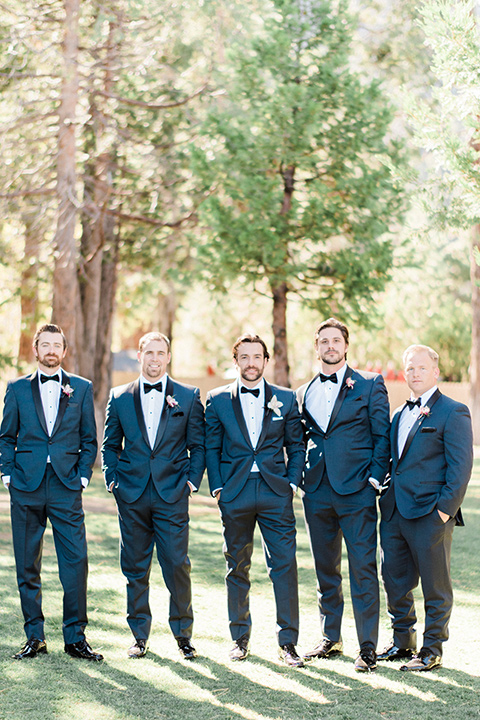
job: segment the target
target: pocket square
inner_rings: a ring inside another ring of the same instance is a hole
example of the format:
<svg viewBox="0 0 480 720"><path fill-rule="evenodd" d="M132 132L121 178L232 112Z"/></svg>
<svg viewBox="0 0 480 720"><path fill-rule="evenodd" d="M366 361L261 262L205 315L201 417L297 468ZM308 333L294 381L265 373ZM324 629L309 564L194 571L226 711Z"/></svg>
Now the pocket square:
<svg viewBox="0 0 480 720"><path fill-rule="evenodd" d="M272 417L272 422L275 421L283 420L285 418L282 416L274 416L276 417Z"/></svg>
<svg viewBox="0 0 480 720"><path fill-rule="evenodd" d="M174 412L172 415L172 417L177 417L184 416L184 413L181 411L177 411L179 412Z"/></svg>
<svg viewBox="0 0 480 720"><path fill-rule="evenodd" d="M424 426L420 428L421 433L432 433L437 431L437 429L436 427L432 427Z"/></svg>

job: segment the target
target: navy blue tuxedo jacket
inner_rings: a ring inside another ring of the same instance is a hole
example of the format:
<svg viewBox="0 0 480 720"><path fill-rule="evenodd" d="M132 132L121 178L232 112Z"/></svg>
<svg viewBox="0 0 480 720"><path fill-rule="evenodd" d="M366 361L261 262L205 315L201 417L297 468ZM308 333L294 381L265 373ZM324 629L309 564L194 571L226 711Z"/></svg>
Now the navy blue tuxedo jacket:
<svg viewBox="0 0 480 720"><path fill-rule="evenodd" d="M305 395L312 382L318 381L319 374L296 391L307 443L306 463L302 487L305 492L314 492L321 483L325 470L332 486L337 493L344 495L352 494L362 489L372 476L382 485L388 470L390 457L389 436L390 422L388 396L382 376L374 373L353 370L347 366L343 383L334 406L328 427L325 432L320 428L305 406ZM354 385L349 387L347 380Z"/></svg>
<svg viewBox="0 0 480 720"><path fill-rule="evenodd" d="M398 428L400 415L405 406L398 407L392 419L391 432L392 462L390 487L382 496L380 503L383 519L390 520L396 505L401 515L407 519L415 519L431 513L435 508L455 518L458 524L463 524L460 509L471 474L473 459L473 443L470 413L466 406L447 397L437 390L427 403L429 414L419 416L408 436L402 454L398 456Z"/></svg>
<svg viewBox="0 0 480 720"><path fill-rule="evenodd" d="M102 448L103 467L107 488L114 482L114 494L126 503L133 503L142 495L151 476L159 494L165 502L174 503L180 499L188 481L198 490L205 470L205 443L204 412L198 388L187 386L167 377L165 397L172 396L178 404L171 408L165 400L158 428L154 448L150 447L141 404L139 378L132 383L112 389L106 411L105 433Z"/></svg>
<svg viewBox="0 0 480 720"><path fill-rule="evenodd" d="M238 390L238 381L232 384L214 389L207 395L206 410L206 434L207 438L206 459L210 490L222 489L222 501L228 502L236 497L245 484L251 471L252 465L256 462L262 477L276 494L284 496L292 492L290 484L299 485L301 478L305 454L301 422L294 392L265 382L265 406L261 433L256 448L252 446L243 413ZM267 406L275 397L282 406L278 408L280 415Z"/></svg>
<svg viewBox="0 0 480 720"><path fill-rule="evenodd" d="M18 490L30 492L38 488L44 476L49 455L53 469L61 481L70 489L81 489L81 476L90 479L97 451L97 443L92 383L82 377L68 374L62 370L61 382L63 387L70 385L74 392L69 397L62 391L55 425L49 437L39 388L37 371L32 374L9 382L5 393L4 413L0 431L0 466L2 474L11 476L11 486Z"/></svg>

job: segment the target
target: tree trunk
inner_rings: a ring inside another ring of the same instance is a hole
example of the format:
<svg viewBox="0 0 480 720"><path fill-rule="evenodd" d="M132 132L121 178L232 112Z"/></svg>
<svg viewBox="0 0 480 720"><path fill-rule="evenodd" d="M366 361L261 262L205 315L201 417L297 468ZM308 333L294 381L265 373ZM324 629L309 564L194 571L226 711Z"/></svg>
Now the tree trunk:
<svg viewBox="0 0 480 720"><path fill-rule="evenodd" d="M24 266L21 275L20 293L21 309L21 328L18 358L19 364L30 363L32 359L32 343L38 321L38 274L40 239L40 229L37 219L32 211L22 213L25 227Z"/></svg>
<svg viewBox="0 0 480 720"><path fill-rule="evenodd" d="M480 444L480 267L476 260L474 253L472 252L471 264L472 308L472 342L470 372L470 396L472 416L474 440L475 444ZM480 225L476 225L472 230L472 250L477 249L480 253Z"/></svg>
<svg viewBox="0 0 480 720"><path fill-rule="evenodd" d="M69 351L64 362L65 368L76 371L78 366L77 351L77 316L80 312L77 270L77 256L75 242L75 230L77 210L76 195L76 160L75 129L78 88L78 69L77 65L78 43L79 0L65 0L64 5L65 10L63 52L63 77L59 109L57 173L58 214L56 232L54 240L55 252L55 261L53 277L53 296L52 321L60 325L64 331L69 344Z"/></svg>
<svg viewBox="0 0 480 720"><path fill-rule="evenodd" d="M178 301L177 294L174 283L169 277L162 282L162 285L166 285L167 293L159 293L157 297L156 320L154 329L157 329L168 337L173 342L173 331L178 305ZM173 374L173 353L169 369L169 373Z"/></svg>
<svg viewBox="0 0 480 720"><path fill-rule="evenodd" d="M287 298L287 285L284 281L277 286L271 288L273 299L273 321L272 326L274 338L274 379L275 383L289 388L290 386L287 339L286 322Z"/></svg>

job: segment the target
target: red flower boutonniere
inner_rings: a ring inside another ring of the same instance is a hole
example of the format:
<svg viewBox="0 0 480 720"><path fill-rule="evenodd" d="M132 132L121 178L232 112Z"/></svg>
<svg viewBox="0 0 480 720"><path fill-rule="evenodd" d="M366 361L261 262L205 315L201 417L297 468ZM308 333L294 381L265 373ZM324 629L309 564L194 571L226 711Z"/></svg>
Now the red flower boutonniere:
<svg viewBox="0 0 480 720"><path fill-rule="evenodd" d="M355 380L350 377L348 377L345 381L346 386L350 389L354 389L353 388L356 382L356 380Z"/></svg>
<svg viewBox="0 0 480 720"><path fill-rule="evenodd" d="M173 396L169 395L167 396L166 397L166 401L169 407L172 408L177 408L179 407L179 403L178 402Z"/></svg>
<svg viewBox="0 0 480 720"><path fill-rule="evenodd" d="M74 391L74 389L68 384L64 385L62 385L62 390L63 394L69 398L73 395Z"/></svg>
<svg viewBox="0 0 480 720"><path fill-rule="evenodd" d="M419 416L422 420L430 415L431 409L426 405L420 407Z"/></svg>

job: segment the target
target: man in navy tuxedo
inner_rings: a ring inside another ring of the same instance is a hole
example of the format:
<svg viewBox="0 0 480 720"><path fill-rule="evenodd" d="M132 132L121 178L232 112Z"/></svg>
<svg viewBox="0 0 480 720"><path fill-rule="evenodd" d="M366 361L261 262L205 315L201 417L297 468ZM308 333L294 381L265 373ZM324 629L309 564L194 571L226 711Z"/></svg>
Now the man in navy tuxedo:
<svg viewBox="0 0 480 720"><path fill-rule="evenodd" d="M428 346L412 345L403 355L405 376L411 392L411 398L394 413L391 429L392 465L390 483L380 502L382 517L380 528L382 556L382 573L393 630L393 642L378 656L380 660L405 659L402 671L429 671L442 665L442 645L448 638L448 627L453 601L450 565L452 536L454 525L464 525L460 508L471 474L473 458L473 444L470 414L466 406L443 395L437 387L439 373L437 353ZM424 596L425 620L422 648L416 654L416 618L413 593L420 579Z"/></svg>
<svg viewBox="0 0 480 720"><path fill-rule="evenodd" d="M279 652L281 658L290 668L304 665L295 648L299 623L295 520L292 504L293 496L300 482L304 460L302 429L295 394L290 390L267 383L262 376L270 355L264 342L258 335L244 334L233 345L233 357L239 376L232 384L212 390L207 396L206 415L206 458L210 489L217 499L222 519L227 573L226 577L230 630L234 645L230 653L230 660L242 662L248 655L251 630L251 619L249 607L250 571L254 532L257 522L261 531L268 573L272 581L276 603Z"/></svg>
<svg viewBox="0 0 480 720"><path fill-rule="evenodd" d="M37 372L11 381L7 387L4 404L4 413L0 431L0 466L4 483L10 492L13 542L20 596L27 642L14 657L18 659L31 658L47 652L45 637L40 574L43 540L47 519L51 522L58 562L59 574L64 592L63 615L63 631L66 653L74 657L96 661L104 659L100 654L93 652L85 638L84 630L87 623L86 595L87 585L87 549L81 491L88 485L97 451L92 385L88 380L65 372L60 366L67 350L66 338L58 326L49 324L39 328L35 334L33 348L38 364Z"/></svg>
<svg viewBox="0 0 480 720"><path fill-rule="evenodd" d="M308 660L331 657L342 652L341 624L344 604L342 588L341 565L342 536L347 547L352 601L360 652L355 662L355 669L361 673L375 670L379 617L379 593L376 558L377 538L377 518L376 495L386 476L389 460L389 403L382 375L352 370L346 363L349 335L347 327L336 318L329 318L318 326L315 336L315 344L322 371L297 391L307 442L307 456L302 487L305 518L316 570L319 605L323 636L321 643L303 657Z"/></svg>
<svg viewBox="0 0 480 720"><path fill-rule="evenodd" d="M171 358L169 339L161 333L151 332L140 338L138 355L141 371L140 377L133 382L112 390L107 407L104 442L102 447L103 465L107 489L114 494L117 503L121 537L120 559L122 571L127 579L127 620L136 642L127 650L130 658L140 658L146 654L152 619L149 603L149 580L155 544L164 580L170 594L169 624L183 658L190 660L197 656L191 641L193 624L190 572L188 553L189 525L188 507L190 494L199 489L205 466L204 412L199 390L172 380L166 371Z"/></svg>

